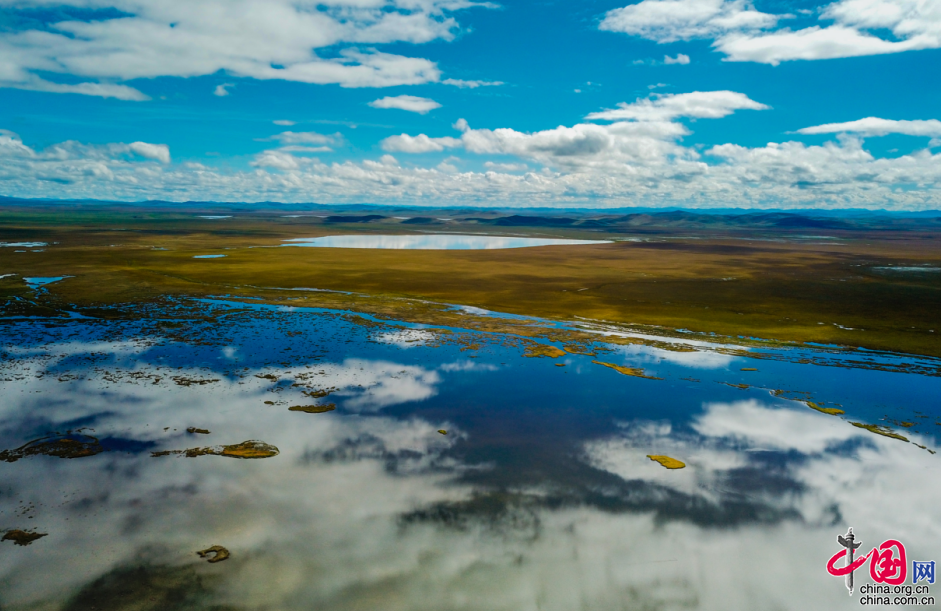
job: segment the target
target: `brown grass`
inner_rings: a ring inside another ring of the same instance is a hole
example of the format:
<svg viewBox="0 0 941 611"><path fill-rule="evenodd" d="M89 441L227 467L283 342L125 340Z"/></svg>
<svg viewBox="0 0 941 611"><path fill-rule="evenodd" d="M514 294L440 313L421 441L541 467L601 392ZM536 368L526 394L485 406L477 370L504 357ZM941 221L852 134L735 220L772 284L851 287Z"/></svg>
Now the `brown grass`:
<svg viewBox="0 0 941 611"><path fill-rule="evenodd" d="M13 253L11 248L0 248L0 272L21 275L0 280L0 297L31 297L19 277L62 275L76 276L48 287L50 293L79 306L138 301L166 295L261 294L259 287L314 288L413 298L475 306L498 311L566 320L579 317L720 334L845 345L940 356L941 273L919 277L873 273L875 266L917 264L941 265L941 239L938 235L895 232L854 232L838 244L754 241L704 235L696 240L661 235L665 241L478 251L412 251L302 248L247 248L279 245L281 239L358 231L365 228L289 224L276 219L255 218L208 222L170 213L143 213L66 219L51 213L34 212L0 216L0 240L60 241L42 253ZM600 237L586 233L552 230L555 235L570 237ZM192 259L195 254L227 253L222 259ZM33 307L21 301L15 308Z"/></svg>

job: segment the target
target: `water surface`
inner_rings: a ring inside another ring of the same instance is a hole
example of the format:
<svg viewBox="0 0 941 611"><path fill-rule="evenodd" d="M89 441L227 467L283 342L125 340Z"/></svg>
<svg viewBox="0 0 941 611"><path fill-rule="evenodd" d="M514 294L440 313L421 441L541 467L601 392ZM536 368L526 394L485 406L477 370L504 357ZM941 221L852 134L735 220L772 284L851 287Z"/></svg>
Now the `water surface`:
<svg viewBox="0 0 941 611"><path fill-rule="evenodd" d="M323 247L338 248L446 250L491 249L500 249L557 245L577 245L609 243L608 241L517 237L480 235L437 234L427 235L339 235L314 238L300 238L285 240L287 246Z"/></svg>
<svg viewBox="0 0 941 611"><path fill-rule="evenodd" d="M940 377L884 370L908 361L937 369L938 361L871 353L827 356L829 366L809 364L818 351L766 350L744 355L694 339L674 350L641 345L585 347L595 354L526 358L526 338L385 321L354 313L204 300L139 311L137 320L9 320L0 325L0 451L42 438L91 444L99 452L70 460L41 454L0 463L0 529L34 529L47 535L26 547L0 543L0 605L4 609L372 609L396 610L485 609L712 609L726 611L859 608L839 579L826 575L825 563L838 549L835 536L852 524L866 548L891 537L905 541L910 559L932 559L941 547L939 457L928 452L938 446ZM256 460L154 453L234 444L254 439L278 447L278 455ZM851 425L855 421L888 425L910 442L881 436ZM225 562L209 564L195 552L220 544L232 553ZM687 468L669 472L646 455L677 457ZM629 377L592 361L642 369L648 378ZM812 410L806 401L847 412L841 418ZM308 414L290 407L329 404L334 411Z"/></svg>

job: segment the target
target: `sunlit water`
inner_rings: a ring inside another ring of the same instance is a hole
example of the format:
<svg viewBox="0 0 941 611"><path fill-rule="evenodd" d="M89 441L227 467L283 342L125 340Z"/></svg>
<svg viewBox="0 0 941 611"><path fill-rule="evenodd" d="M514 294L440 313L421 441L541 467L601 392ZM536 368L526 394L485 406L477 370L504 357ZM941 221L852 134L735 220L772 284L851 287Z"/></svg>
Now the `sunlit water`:
<svg viewBox="0 0 941 611"><path fill-rule="evenodd" d="M363 319L321 310L204 302L195 306L205 318L186 321L172 311L154 312L135 322L92 320L8 320L0 330L0 450L68 429L98 439L104 452L74 459L35 455L0 465L0 529L33 529L48 535L24 547L0 543L0 605L4 609L329 609L438 610L707 609L726 610L859 608L840 579L826 574L826 561L840 549L835 537L853 525L865 551L891 537L906 543L909 559L934 559L941 548L939 458L914 444L937 448L941 377L800 363L801 354L777 352L784 360L745 358L713 350L679 352L634 345L591 356L527 359L513 337L442 332L415 325L362 325ZM238 443L256 439L278 447L280 455L259 460L175 455L152 457L151 452ZM882 437L851 425L849 421L878 422L884 417L915 422L911 428L892 427L914 443ZM771 389L806 392L812 401L846 409L845 420L770 394ZM194 552L219 544L231 551L229 560L211 565ZM592 360L642 368L657 380L625 376ZM685 461L686 469L669 471L645 457L664 454ZM334 403L329 413L289 412L289 406ZM857 572L857 584L870 583L867 566ZM872 363L908 360L869 354ZM334 388L327 398L302 394ZM186 433L188 427L207 429L211 434Z"/></svg>
<svg viewBox="0 0 941 611"><path fill-rule="evenodd" d="M34 289L39 289L45 286L62 280L71 276L59 276L57 277L28 277L22 278L28 287Z"/></svg>
<svg viewBox="0 0 941 611"><path fill-rule="evenodd" d="M313 238L300 238L285 240L285 246L377 249L461 250L502 249L539 246L601 244L608 241L564 239L513 237L480 235L437 234L427 235L338 235Z"/></svg>

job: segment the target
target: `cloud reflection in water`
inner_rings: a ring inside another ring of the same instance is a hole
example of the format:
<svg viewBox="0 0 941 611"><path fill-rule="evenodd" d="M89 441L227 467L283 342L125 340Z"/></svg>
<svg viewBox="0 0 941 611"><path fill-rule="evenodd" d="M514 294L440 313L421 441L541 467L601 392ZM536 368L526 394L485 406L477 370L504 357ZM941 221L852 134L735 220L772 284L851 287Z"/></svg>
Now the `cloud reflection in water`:
<svg viewBox="0 0 941 611"><path fill-rule="evenodd" d="M192 608L226 605L234 609L357 609L379 605L388 610L487 609L831 609L847 598L841 584L822 573L837 534L850 520L868 545L893 535L911 542L911 553L925 557L937 550L941 535L932 518L941 496L925 483L938 476L938 460L912 445L874 435L793 402L755 400L690 403L686 419L620 411L600 430L583 424L595 417L588 400L572 409L563 429L538 429L540 423L559 417L559 404L527 406L530 422L511 419L527 395L549 386L542 368L560 376L551 363L522 358L508 349L494 358L508 367L464 359L458 350L423 347L396 353L398 343L350 345L349 356L294 366L252 366L232 376L197 368L159 367L146 363L146 341L54 343L17 354L16 377L3 382L4 401L0 406L0 438L10 447L47 430L90 425L100 437L122 435L166 450L259 438L280 448L279 457L244 462L215 456L151 458L147 452L109 452L76 461L37 456L1 466L0 527L34 523L50 536L27 548L4 548L0 558L0 602L4 609L56 608L107 572L142 566L193 569L207 588ZM618 403L642 403L647 388L658 398L673 391L672 382L593 374L591 365L568 382L602 404L592 385L605 379ZM311 401L302 390L334 386L338 411L322 414L288 412L287 405ZM218 565L197 564L194 551L218 543L233 551L232 559ZM645 457L651 453L674 455L690 466L669 472ZM507 404L497 404L487 392L498 385L509 379ZM169 375L219 380L185 387L170 382ZM251 352L233 340L231 356L250 364ZM715 360L672 363L686 368L727 366ZM108 352L97 365L81 365L81 355ZM34 520L16 514L21 503L34 505ZM189 425L210 429L208 437L182 433ZM489 429L468 418L475 405ZM173 579L144 588L141 601ZM642 358L662 358L639 349L624 353ZM698 393L728 392L727 386L711 385ZM527 477L507 479L513 469Z"/></svg>

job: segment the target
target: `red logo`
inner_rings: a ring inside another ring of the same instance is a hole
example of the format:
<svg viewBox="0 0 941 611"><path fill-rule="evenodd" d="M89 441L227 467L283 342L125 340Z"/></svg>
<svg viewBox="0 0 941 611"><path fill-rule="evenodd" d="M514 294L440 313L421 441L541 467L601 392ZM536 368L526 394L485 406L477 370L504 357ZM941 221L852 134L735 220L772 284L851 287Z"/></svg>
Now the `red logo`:
<svg viewBox="0 0 941 611"><path fill-rule="evenodd" d="M833 555L827 563L827 570L830 575L837 576L846 576L846 585L851 595L853 590L853 573L863 565L868 559L870 576L875 583L893 585L900 585L905 581L907 574L907 561L905 548L902 543L894 539L886 540L878 547L871 550L866 554L854 559L855 551L861 546L861 542L856 541L851 527L845 536L838 536L837 541L844 549ZM842 559L843 566L835 566Z"/></svg>

